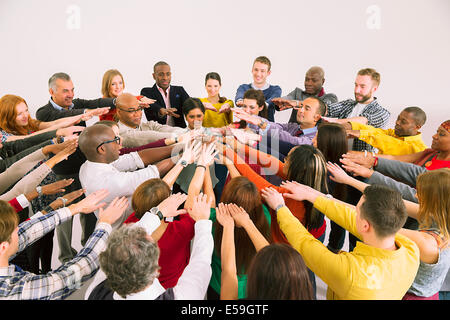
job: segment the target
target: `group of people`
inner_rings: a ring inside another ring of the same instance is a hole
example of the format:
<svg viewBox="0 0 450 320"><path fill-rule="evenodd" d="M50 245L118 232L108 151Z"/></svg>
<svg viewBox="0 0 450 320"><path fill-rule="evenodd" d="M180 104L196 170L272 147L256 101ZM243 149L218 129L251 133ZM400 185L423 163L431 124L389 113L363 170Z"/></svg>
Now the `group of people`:
<svg viewBox="0 0 450 320"><path fill-rule="evenodd" d="M65 299L87 282L91 281L84 295L87 300L235 300L239 299L316 300L316 275L327 284L327 299L346 300L427 300L450 299L450 249L450 120L446 120L437 129L429 148L423 141L420 130L426 121L426 113L418 106L407 106L397 117L394 128L386 128L391 114L375 97L381 75L371 67L357 71L354 86L354 99L341 100L324 90L325 76L322 67L312 66L305 74L304 89L297 87L284 97L280 86L268 84L272 64L266 56L255 58L252 67L253 82L240 85L233 100L220 95L221 77L212 71L205 76L206 98L191 97L182 86L171 85L171 66L162 60L153 67L154 87L144 87L138 95L126 92L123 75L115 68L105 72L101 86L102 98L92 100L74 99L74 85L68 73L56 73L49 78L49 102L36 110L36 119L31 116L25 99L9 93L0 98L0 299ZM82 248L78 253L72 246L72 221L75 214L80 214ZM52 269L51 262L55 229L59 248L60 267ZM276 123L275 113L292 109L288 123ZM348 231L349 248L342 247Z"/></svg>

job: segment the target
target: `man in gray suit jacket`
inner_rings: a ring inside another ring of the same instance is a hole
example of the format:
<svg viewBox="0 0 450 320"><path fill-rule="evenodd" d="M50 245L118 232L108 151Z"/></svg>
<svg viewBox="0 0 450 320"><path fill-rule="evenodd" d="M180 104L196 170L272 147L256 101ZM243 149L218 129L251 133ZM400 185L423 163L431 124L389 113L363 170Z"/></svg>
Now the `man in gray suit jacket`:
<svg viewBox="0 0 450 320"><path fill-rule="evenodd" d="M318 66L313 66L306 72L304 84L306 90L303 90L297 87L287 95L283 97L279 98L275 98L271 101L276 105L278 111L284 110L289 108L293 108L290 118L288 122L291 123L295 123L297 118L297 108L302 101L309 97L313 96L320 97L327 105L339 101L336 95L332 93L325 93L323 86L325 80L324 76L324 72L322 68Z"/></svg>

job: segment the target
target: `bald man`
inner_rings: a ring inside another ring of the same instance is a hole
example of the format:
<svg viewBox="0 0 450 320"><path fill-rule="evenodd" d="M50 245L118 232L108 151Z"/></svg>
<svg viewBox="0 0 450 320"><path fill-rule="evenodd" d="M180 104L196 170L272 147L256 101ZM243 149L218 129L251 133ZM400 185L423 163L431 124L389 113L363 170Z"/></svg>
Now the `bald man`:
<svg viewBox="0 0 450 320"><path fill-rule="evenodd" d="M287 95L283 97L274 99L272 100L274 104L278 107L278 111L284 110L289 108L298 107L301 103L305 99L312 96L319 97L324 101L327 106L338 101L338 99L336 95L332 93L325 93L323 86L325 81L325 75L324 71L321 67L317 66L313 66L306 72L304 84L306 90L303 90L297 87L291 92ZM288 123L297 123L297 110L293 109Z"/></svg>
<svg viewBox="0 0 450 320"><path fill-rule="evenodd" d="M173 138L185 132L185 129L161 124L154 120L147 121L143 115L142 107L139 106L139 101L134 95L127 93L123 93L116 98L116 113L120 135L123 139L122 143L123 147L130 148L139 146L162 139Z"/></svg>
<svg viewBox="0 0 450 320"><path fill-rule="evenodd" d="M114 223L113 228L120 226L127 217L132 213L131 202L131 198L134 191L141 183L149 179L163 177L174 165L174 161L170 158L173 146L148 149L119 156L119 150L122 148L120 136L115 136L114 131L108 126L101 124L95 124L85 129L79 137L79 147L87 159L80 169L79 176L82 187L86 190L85 194L88 195L100 189L107 189L109 193L108 197L103 200L107 203L111 202L115 197L127 197L129 201L129 206L120 219ZM94 213L98 216L98 212Z"/></svg>

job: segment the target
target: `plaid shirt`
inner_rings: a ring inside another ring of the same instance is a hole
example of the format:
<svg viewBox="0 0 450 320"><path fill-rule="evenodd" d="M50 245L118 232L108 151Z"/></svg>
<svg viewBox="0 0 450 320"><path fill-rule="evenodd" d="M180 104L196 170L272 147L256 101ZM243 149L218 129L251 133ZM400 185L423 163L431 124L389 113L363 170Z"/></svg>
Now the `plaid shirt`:
<svg viewBox="0 0 450 320"><path fill-rule="evenodd" d="M378 128L386 129L390 116L390 112L378 104L377 98L373 98L375 99L370 103L365 106L358 116L362 116L368 119L368 125ZM351 113L353 109L357 104L356 100L349 99L343 101L328 105L328 117L343 119L346 119ZM367 150L368 151L373 151L376 149L365 142L358 139L354 139L353 146L352 150L361 151Z"/></svg>
<svg viewBox="0 0 450 320"><path fill-rule="evenodd" d="M81 287L84 282L89 279L95 274L99 267L98 255L106 247L106 240L111 230L111 225L104 223L99 223L84 247L75 258L56 269L44 275L38 275L25 271L14 265L10 265L7 267L0 268L0 299L31 300L41 299L46 300L64 299ZM31 219L20 224L18 233L19 239L19 247L18 252L24 250L27 246L31 244L53 229L63 221L71 217L71 212L68 208L63 208L44 215L40 213L35 214Z"/></svg>

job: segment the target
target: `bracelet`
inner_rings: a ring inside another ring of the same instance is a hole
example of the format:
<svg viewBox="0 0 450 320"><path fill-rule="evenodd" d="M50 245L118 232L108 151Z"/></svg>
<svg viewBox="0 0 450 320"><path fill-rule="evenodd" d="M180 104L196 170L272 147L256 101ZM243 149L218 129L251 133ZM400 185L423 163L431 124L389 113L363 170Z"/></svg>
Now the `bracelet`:
<svg viewBox="0 0 450 320"><path fill-rule="evenodd" d="M61 199L61 200L63 203L63 207L65 207L67 202L67 199L62 197L58 197L57 200L60 199Z"/></svg>
<svg viewBox="0 0 450 320"><path fill-rule="evenodd" d="M206 172L206 166L202 165L198 165L195 167L201 167L205 169Z"/></svg>
<svg viewBox="0 0 450 320"><path fill-rule="evenodd" d="M376 166L378 162L378 157L375 157L375 159L374 163L372 167L376 167Z"/></svg>
<svg viewBox="0 0 450 320"><path fill-rule="evenodd" d="M285 204L280 204L276 207L275 212L279 212L277 211L280 210L283 206L284 208Z"/></svg>

